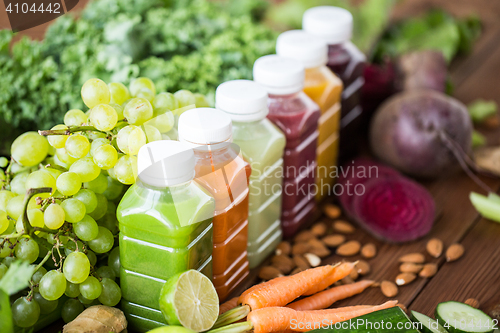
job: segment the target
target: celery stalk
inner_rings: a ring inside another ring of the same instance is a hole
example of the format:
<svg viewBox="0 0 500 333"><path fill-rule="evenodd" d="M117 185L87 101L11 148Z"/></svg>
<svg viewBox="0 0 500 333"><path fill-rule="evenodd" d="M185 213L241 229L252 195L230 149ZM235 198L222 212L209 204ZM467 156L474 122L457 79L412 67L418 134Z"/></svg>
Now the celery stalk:
<svg viewBox="0 0 500 333"><path fill-rule="evenodd" d="M500 223L500 197L494 193L490 193L487 197L477 193L471 191L470 195L470 199L473 205L480 214L487 218Z"/></svg>

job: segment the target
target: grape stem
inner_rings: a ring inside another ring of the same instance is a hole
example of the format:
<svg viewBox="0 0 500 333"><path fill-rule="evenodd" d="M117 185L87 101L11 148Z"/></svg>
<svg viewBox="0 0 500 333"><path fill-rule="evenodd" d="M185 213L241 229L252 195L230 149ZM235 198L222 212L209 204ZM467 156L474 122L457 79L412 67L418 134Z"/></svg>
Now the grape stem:
<svg viewBox="0 0 500 333"><path fill-rule="evenodd" d="M95 128L94 126L71 126L67 129L57 130L39 130L38 133L43 136L54 135L70 135L71 133L89 131L100 132L105 134L109 134L106 132L100 131Z"/></svg>
<svg viewBox="0 0 500 333"><path fill-rule="evenodd" d="M18 238L24 235L24 233L11 233L13 234L1 235L0 234L0 239L7 239L14 238Z"/></svg>
<svg viewBox="0 0 500 333"><path fill-rule="evenodd" d="M43 168L49 168L57 170L64 172L66 172L69 170L63 167L58 165L48 164Z"/></svg>
<svg viewBox="0 0 500 333"><path fill-rule="evenodd" d="M52 188L48 187L44 187L40 188L31 188L28 190L24 199L23 206L22 220L23 226L25 233L32 235L33 233L33 227L30 225L27 213L29 201L34 195L44 193L48 193L52 192Z"/></svg>
<svg viewBox="0 0 500 333"><path fill-rule="evenodd" d="M44 265L51 256L52 254L52 250L51 250L49 251L48 251L46 255L38 265L36 266L34 271L33 274L38 271L38 269Z"/></svg>
<svg viewBox="0 0 500 333"><path fill-rule="evenodd" d="M33 231L35 232L38 231L47 233L56 234L57 232L57 230L47 229L49 228L37 227L33 227Z"/></svg>

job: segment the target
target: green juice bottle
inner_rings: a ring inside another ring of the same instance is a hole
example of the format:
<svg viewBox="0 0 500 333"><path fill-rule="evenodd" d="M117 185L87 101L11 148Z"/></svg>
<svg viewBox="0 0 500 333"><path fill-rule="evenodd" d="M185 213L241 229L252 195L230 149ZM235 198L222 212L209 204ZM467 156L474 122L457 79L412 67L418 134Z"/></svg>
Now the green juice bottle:
<svg viewBox="0 0 500 333"><path fill-rule="evenodd" d="M223 83L216 90L216 107L230 116L233 123L233 142L239 146L243 156L250 164L252 171L249 184L248 253L250 268L256 267L268 256L273 252L282 238L281 222L280 222L282 194L283 158L286 140L282 131L266 118L269 110L267 105L268 99L266 90L255 82L247 80L236 80Z"/></svg>
<svg viewBox="0 0 500 333"><path fill-rule="evenodd" d="M138 178L136 183L130 187L122 199L117 210L120 232L120 260L121 264L120 281L123 295L122 306L131 327L142 332L166 324L165 320L159 309L159 299L160 291L165 281L173 275L191 269L197 269L212 279L212 221L215 207L213 197L193 181L195 162L193 150L185 144L175 141L164 140L152 142L142 147L138 156Z"/></svg>

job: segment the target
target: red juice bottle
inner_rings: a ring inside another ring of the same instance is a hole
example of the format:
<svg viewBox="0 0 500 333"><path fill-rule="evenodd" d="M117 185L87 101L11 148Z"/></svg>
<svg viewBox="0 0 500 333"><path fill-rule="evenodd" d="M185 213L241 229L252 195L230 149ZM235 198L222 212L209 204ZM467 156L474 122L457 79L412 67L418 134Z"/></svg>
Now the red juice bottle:
<svg viewBox="0 0 500 333"><path fill-rule="evenodd" d="M352 35L353 25L353 18L350 12L342 8L330 6L318 6L307 10L304 14L303 19L303 30L311 34L322 38L328 45L328 61L327 65L333 72L339 76L345 86L342 94L340 132L340 143L339 159L344 160L348 157L356 153L360 135L361 126L363 122L364 114L361 105L361 91L364 84L363 72L366 61L366 57L350 40Z"/></svg>
<svg viewBox="0 0 500 333"><path fill-rule="evenodd" d="M285 133L286 141L283 176L282 223L284 237L289 237L295 234L300 227L311 217L316 208L315 196L318 190L315 185L316 157L316 151L318 136L318 121L320 117L320 107L310 99L302 90L304 86L305 73L304 66L299 62L293 59L284 58L276 55L269 55L260 58L255 62L253 70L254 81L262 85L267 91L269 95L268 103L269 109L268 118Z"/></svg>

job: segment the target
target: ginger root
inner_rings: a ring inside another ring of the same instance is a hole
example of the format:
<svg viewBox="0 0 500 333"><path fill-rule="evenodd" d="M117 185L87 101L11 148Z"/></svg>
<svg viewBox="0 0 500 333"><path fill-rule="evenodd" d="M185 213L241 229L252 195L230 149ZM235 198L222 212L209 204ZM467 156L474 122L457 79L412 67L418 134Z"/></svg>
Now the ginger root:
<svg viewBox="0 0 500 333"><path fill-rule="evenodd" d="M122 311L116 308L100 305L96 305L86 309L71 322L65 325L63 329L63 333L110 333L108 332L119 333L126 329L127 325L127 321Z"/></svg>

